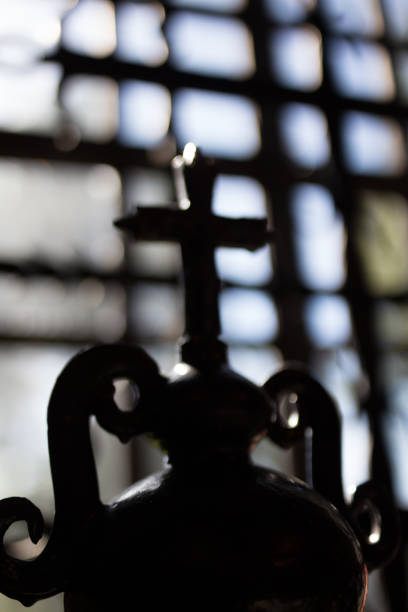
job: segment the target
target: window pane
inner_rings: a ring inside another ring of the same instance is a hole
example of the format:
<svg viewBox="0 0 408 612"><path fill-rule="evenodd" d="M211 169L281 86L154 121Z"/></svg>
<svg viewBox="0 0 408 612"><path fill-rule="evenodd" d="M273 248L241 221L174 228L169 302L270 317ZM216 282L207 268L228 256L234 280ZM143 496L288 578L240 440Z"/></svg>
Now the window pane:
<svg viewBox="0 0 408 612"><path fill-rule="evenodd" d="M242 345L235 345L228 348L229 361L233 370L246 377L257 385L261 385L279 368L283 366L283 357L280 351L275 346L258 346L254 347Z"/></svg>
<svg viewBox="0 0 408 612"><path fill-rule="evenodd" d="M276 335L278 331L278 317L275 305L269 295L260 291L233 288L222 291L220 298L220 308L222 335L226 342L240 343L259 344L265 343L271 341Z"/></svg>
<svg viewBox="0 0 408 612"><path fill-rule="evenodd" d="M174 277L180 274L181 270L181 255L179 245L171 242L154 242L156 241L143 242L139 242L129 245L132 264L132 269L140 274L162 278Z"/></svg>
<svg viewBox="0 0 408 612"><path fill-rule="evenodd" d="M0 382L4 403L7 409L0 412L2 431L7 431L7 436L3 437L0 453L1 459L0 497L24 495L40 506L48 522L53 521L54 503L48 454L47 435L47 406L56 379L62 369L78 349L61 345L51 345L37 346L26 344L18 346L3 343L0 347ZM94 430L97 439L96 456L104 500L118 493L130 483L129 467L125 463L129 450L110 435L102 433L99 427Z"/></svg>
<svg viewBox="0 0 408 612"><path fill-rule="evenodd" d="M125 174L124 181L124 192L127 205L130 210L137 204L146 205L155 205L168 203L174 200L173 186L170 174L157 169L145 168L135 168L130 170Z"/></svg>
<svg viewBox="0 0 408 612"><path fill-rule="evenodd" d="M324 115L318 108L303 104L291 103L282 109L280 115L280 125L282 134L283 146L291 160L301 166L310 169L314 169L327 163L330 156L330 145L328 135L326 119Z"/></svg>
<svg viewBox="0 0 408 612"><path fill-rule="evenodd" d="M115 14L113 3L107 0L81 0L74 9L69 12L64 20L62 34L62 40L65 47L77 53L88 55L96 58L109 56L113 53L116 47L116 37Z"/></svg>
<svg viewBox="0 0 408 612"><path fill-rule="evenodd" d="M330 40L329 52L330 64L338 90L345 96L384 101L392 99L395 94L395 85L390 56L383 46L373 43L358 41L348 41L344 39Z"/></svg>
<svg viewBox="0 0 408 612"><path fill-rule="evenodd" d="M379 341L386 350L402 350L406 351L408 347L408 304L405 302L401 303L397 303L386 300L382 300L376 304L376 329Z"/></svg>
<svg viewBox="0 0 408 612"><path fill-rule="evenodd" d="M307 301L305 315L305 319L309 335L316 347L322 348L326 348L343 345L349 341L351 336L351 319L348 305L345 299L338 296L328 295L312 296Z"/></svg>
<svg viewBox="0 0 408 612"><path fill-rule="evenodd" d="M407 392L408 368L406 354L389 353L386 358L384 365L384 378L388 402L390 409L384 414L381 425L386 440L388 456L390 460L395 495L399 507L405 510L408 508L408 489L406 475L406 468L408 457L408 430L407 426L408 420L406 401Z"/></svg>
<svg viewBox="0 0 408 612"><path fill-rule="evenodd" d="M267 14L271 19L284 23L296 23L305 20L310 12L316 7L316 0L264 0L264 7Z"/></svg>
<svg viewBox="0 0 408 612"><path fill-rule="evenodd" d="M406 161L402 131L398 123L392 119L355 112L349 112L344 116L343 127L343 135L345 158L346 163L350 171L357 173L386 175L399 173L404 169Z"/></svg>
<svg viewBox="0 0 408 612"><path fill-rule="evenodd" d="M321 39L319 31L311 25L299 28L287 28L275 31L271 36L269 44L272 68L280 83L285 86L303 90L313 90L321 86L322 76Z"/></svg>
<svg viewBox="0 0 408 612"><path fill-rule="evenodd" d="M37 63L22 70L0 67L0 90L4 93L0 97L0 128L12 132L27 132L43 134L52 133L58 124L59 116L59 111L57 103L57 93L62 74L61 66L53 63Z"/></svg>
<svg viewBox="0 0 408 612"><path fill-rule="evenodd" d="M79 166L65 163L23 162L3 159L0 163L0 191L2 195L2 235L0 243L0 257L25 261L32 258L57 265L69 263L85 263L98 269L113 269L121 263L123 255L121 236L111 223L120 212L120 181L117 171L106 165Z"/></svg>
<svg viewBox="0 0 408 612"><path fill-rule="evenodd" d="M7 436L3 436L1 448L1 460L0 499L12 495L24 495L40 505L48 520L52 520L53 512L53 497L48 455L46 417L48 401L56 378L62 368L76 350L61 346L52 347L18 346L3 343L0 347L0 381L3 398L3 406L8 409L0 411L0 418L2 422L2 432L7 431Z"/></svg>
<svg viewBox="0 0 408 612"><path fill-rule="evenodd" d="M176 91L174 98L174 127L180 147L190 140L200 147L205 155L212 155L237 159L244 159L254 156L260 148L260 138L258 118L255 105L248 99L240 96L188 89Z"/></svg>
<svg viewBox="0 0 408 612"><path fill-rule="evenodd" d="M214 213L218 215L232 218L249 217L263 218L267 216L266 203L266 194L261 184L255 180L251 178L243 176L237 176L219 175L216 179L214 187L213 200L212 208Z"/></svg>
<svg viewBox="0 0 408 612"><path fill-rule="evenodd" d="M171 103L169 92L165 87L157 84L138 81L125 81L120 84L120 140L125 144L143 147L151 147L159 144L167 134L170 119Z"/></svg>
<svg viewBox="0 0 408 612"><path fill-rule="evenodd" d="M206 9L223 12L236 12L243 9L247 4L247 0L169 0L170 4L181 7L186 7Z"/></svg>
<svg viewBox="0 0 408 612"><path fill-rule="evenodd" d="M161 372L167 376L173 376L175 367L180 362L179 347L174 341L162 341L159 339L151 342L147 341L140 343L140 345L157 363ZM159 466L163 468L163 463Z"/></svg>
<svg viewBox="0 0 408 612"><path fill-rule="evenodd" d="M269 245L252 252L245 249L225 248L218 248L216 251L216 257L217 271L220 278L225 281L252 286L267 284L272 279L272 259Z"/></svg>
<svg viewBox="0 0 408 612"><path fill-rule="evenodd" d="M354 34L364 36L377 36L383 33L384 26L380 3L379 0L359 0L356 2L353 0L323 0L320 4L329 27L335 31L347 34Z"/></svg>
<svg viewBox="0 0 408 612"><path fill-rule="evenodd" d="M405 0L385 0L383 3L385 19L388 33L396 40L406 40L408 36L408 5Z"/></svg>
<svg viewBox="0 0 408 612"><path fill-rule="evenodd" d="M46 0L38 0L34 3L30 0L19 0L15 2L2 3L0 25L0 60L3 65L27 66L45 54L53 52L56 48L59 42L61 34L61 24L60 19L72 3L66 0L56 0L52 3Z"/></svg>
<svg viewBox="0 0 408 612"><path fill-rule="evenodd" d="M406 246L408 242L408 202L399 193L387 193L365 192L361 196L361 203L358 211L356 232L357 244L368 289L373 293L377 295L397 294L408 289L408 261L406 255Z"/></svg>
<svg viewBox="0 0 408 612"><path fill-rule="evenodd" d="M395 58L396 80L397 78L399 96L404 103L408 103L408 53L406 52L400 51L395 54Z"/></svg>
<svg viewBox="0 0 408 612"><path fill-rule="evenodd" d="M131 300L131 313L132 327L136 330L138 335L144 342L153 340L166 341L170 340L175 341L182 335L184 328L184 312L182 294L179 288L168 285L158 285L146 283L139 283L137 287L132 291Z"/></svg>
<svg viewBox="0 0 408 612"><path fill-rule="evenodd" d="M125 295L123 290L117 283L102 283L94 279L85 279L79 282L63 282L55 279L37 278L28 280L9 275L1 275L0 286L2 297L0 304L0 334L6 337L22 337L56 339L61 337L66 340L110 342L120 340L125 330Z"/></svg>
<svg viewBox="0 0 408 612"><path fill-rule="evenodd" d="M370 461L372 442L368 416L360 410L359 401L356 391L364 388L366 384L358 355L354 350L347 348L340 348L336 346L333 350L325 348L319 352L313 369L325 387L335 400L341 416L342 442L342 466L343 488L347 500L351 500L357 486L370 479Z"/></svg>
<svg viewBox="0 0 408 612"><path fill-rule="evenodd" d="M162 5L157 2L145 3L138 4L127 2L121 2L117 7L117 18L118 40L116 53L121 59L129 61L138 62L151 66L157 66L163 63L168 58L168 49L166 41L161 30L165 17L165 13Z"/></svg>
<svg viewBox="0 0 408 612"><path fill-rule="evenodd" d="M78 127L83 138L99 142L103 142L113 139L116 134L118 119L118 90L116 82L112 79L101 77L95 77L87 75L76 75L65 80L61 97L63 105L67 112L69 117Z"/></svg>
<svg viewBox="0 0 408 612"><path fill-rule="evenodd" d="M337 211L332 197L329 191L322 186L310 184L298 184L292 192L292 210L295 234L295 250L298 269L302 280L308 287L319 290L336 290L345 282L345 263L344 259L345 233L341 217Z"/></svg>
<svg viewBox="0 0 408 612"><path fill-rule="evenodd" d="M176 67L182 70L233 78L243 79L254 73L255 65L252 37L248 29L240 20L231 18L212 17L184 12L180 12L170 16L166 23L166 35L170 44L170 60Z"/></svg>
<svg viewBox="0 0 408 612"><path fill-rule="evenodd" d="M127 247L132 269L139 274L156 277L161 279L178 276L181 269L181 255L179 245L171 242L139 241L127 240ZM128 210L132 211L136 205L149 206L164 205L174 201L173 187L170 175L163 171L146 168L138 168L127 172L124 182L124 192Z"/></svg>
<svg viewBox="0 0 408 612"><path fill-rule="evenodd" d="M267 217L266 200L266 194L261 184L249 177L220 175L215 182L212 207L215 214L232 218L263 218ZM216 262L218 274L223 280L251 286L266 284L272 279L272 257L270 245L266 246L254 252L238 248L217 248L216 253Z"/></svg>

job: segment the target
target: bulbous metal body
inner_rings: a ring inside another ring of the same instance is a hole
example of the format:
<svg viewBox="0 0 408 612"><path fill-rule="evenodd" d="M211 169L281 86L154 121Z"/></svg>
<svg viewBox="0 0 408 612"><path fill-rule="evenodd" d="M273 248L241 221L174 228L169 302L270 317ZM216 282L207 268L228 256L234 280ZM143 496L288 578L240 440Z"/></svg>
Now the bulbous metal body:
<svg viewBox="0 0 408 612"><path fill-rule="evenodd" d="M251 464L248 451L267 432L274 439L294 438L294 430L282 428L275 404L280 391L291 388L302 398L298 429L313 425L315 457L323 451L336 470L339 440L338 420L331 400L319 384L302 371L288 369L278 372L261 389L222 365L201 371L193 370L180 379L167 379L160 375L156 365L141 348L116 345L90 348L72 359L57 380L49 405L49 442L56 507L54 527L45 550L33 561L18 561L0 549L0 590L27 605L64 590L66 612L107 612L112 610L158 612L168 607L182 611L265 612L291 611L360 612L363 608L366 589L366 565L373 568L389 558L396 546L395 523L371 486L361 485L350 508L343 501L337 473L316 480L326 498L300 481ZM139 432L151 432L167 446L172 467L137 484L107 506L100 502L88 426L89 414L95 414L101 426L125 440ZM0 537L14 520L26 520L33 542L41 536L42 520L40 512L27 499L13 498L0 502ZM368 501L380 501L383 534L375 545L370 546L358 520ZM138 401L130 413L120 411L114 403L112 379L127 376L139 389ZM322 421L330 446L327 452L317 425Z"/></svg>
<svg viewBox="0 0 408 612"><path fill-rule="evenodd" d="M106 611L115 609L154 612L172 607L184 611L224 610L233 612L254 611L309 610L329 612L360 612L363 608L366 589L366 570L359 544L350 527L337 510L304 483L252 465L242 457L229 461L219 459L186 469L174 467L141 481L103 510L93 525L93 537L86 531L89 550L83 550L74 571L73 582L77 590L67 595L68 610Z"/></svg>
<svg viewBox="0 0 408 612"><path fill-rule="evenodd" d="M84 529L82 540L88 544L73 568L71 582L74 587L66 596L66 609L70 612L119 609L157 612L171 605L179 610L268 611L283 610L361 612L365 601L367 571L358 539L347 522L333 505L301 481L252 465L248 451L255 439L265 432L271 416L271 403L263 391L224 366L204 373L194 371L170 382L166 390L166 410L156 417L156 433L168 447L172 467L141 481L100 511Z"/></svg>

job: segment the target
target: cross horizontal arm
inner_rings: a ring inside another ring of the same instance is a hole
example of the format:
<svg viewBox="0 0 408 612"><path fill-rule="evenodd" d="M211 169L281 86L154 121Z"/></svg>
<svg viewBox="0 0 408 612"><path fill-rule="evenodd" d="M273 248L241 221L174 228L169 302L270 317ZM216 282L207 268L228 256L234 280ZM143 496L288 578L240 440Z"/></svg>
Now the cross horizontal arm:
<svg viewBox="0 0 408 612"><path fill-rule="evenodd" d="M115 224L118 228L127 230L136 238L140 240L173 241L181 243L195 239L196 235L201 238L205 236L206 240L214 246L245 248L251 251L258 249L272 239L273 233L267 229L267 219L238 218L234 219L213 215L207 218L197 218L192 211L188 211L166 205L151 207L138 206L133 214L117 220Z"/></svg>

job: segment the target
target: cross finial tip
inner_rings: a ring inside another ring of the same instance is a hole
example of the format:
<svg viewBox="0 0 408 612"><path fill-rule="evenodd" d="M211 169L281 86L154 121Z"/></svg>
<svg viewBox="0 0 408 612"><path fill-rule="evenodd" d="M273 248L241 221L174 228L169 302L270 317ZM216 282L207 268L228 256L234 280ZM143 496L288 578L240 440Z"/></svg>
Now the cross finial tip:
<svg viewBox="0 0 408 612"><path fill-rule="evenodd" d="M184 163L189 166L193 165L193 164L196 160L198 154L198 150L196 145L192 142L188 142L185 146L183 150L183 155L182 155Z"/></svg>
<svg viewBox="0 0 408 612"><path fill-rule="evenodd" d="M182 154L176 155L172 160L171 164L173 169L179 169L185 166L192 166L197 160L199 153L197 146L192 142L188 142L184 147Z"/></svg>

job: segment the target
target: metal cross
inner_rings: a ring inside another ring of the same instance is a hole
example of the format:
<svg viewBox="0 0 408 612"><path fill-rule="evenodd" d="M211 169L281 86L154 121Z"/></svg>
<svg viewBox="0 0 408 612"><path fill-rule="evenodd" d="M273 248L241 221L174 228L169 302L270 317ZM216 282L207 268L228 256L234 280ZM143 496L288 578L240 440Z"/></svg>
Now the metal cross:
<svg viewBox="0 0 408 612"><path fill-rule="evenodd" d="M267 219L238 218L234 219L214 215L211 208L214 183L216 177L214 164L202 157L192 143L188 143L185 147L182 155L176 156L172 161L177 202L171 205L151 207L137 206L135 213L117 221L116 226L131 232L135 238L143 240L158 240L179 242L181 246L185 291L185 334L182 349L182 359L194 367L207 368L225 362L225 344L218 339L220 332L220 322L218 304L220 284L215 268L214 255L216 247L242 247L252 251L257 249L267 243L273 234L267 230Z"/></svg>

